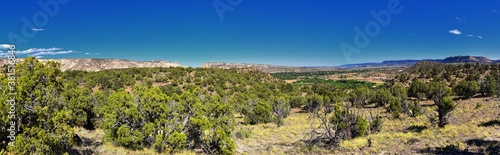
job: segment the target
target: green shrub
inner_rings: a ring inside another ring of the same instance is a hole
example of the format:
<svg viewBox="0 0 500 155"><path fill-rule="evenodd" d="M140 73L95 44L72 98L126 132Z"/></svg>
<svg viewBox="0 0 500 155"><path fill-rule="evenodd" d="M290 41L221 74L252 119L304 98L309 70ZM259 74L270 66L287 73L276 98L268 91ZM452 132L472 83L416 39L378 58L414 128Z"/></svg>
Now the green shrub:
<svg viewBox="0 0 500 155"><path fill-rule="evenodd" d="M377 115L370 123L370 132L372 133L376 133L381 131L384 120L378 113Z"/></svg>
<svg viewBox="0 0 500 155"><path fill-rule="evenodd" d="M419 101L417 100L413 102L410 106L410 116L412 117L416 117L422 115L423 113L422 107Z"/></svg>
<svg viewBox="0 0 500 155"><path fill-rule="evenodd" d="M168 147L168 146L164 144L163 137L165 137L161 134L159 134L155 137L155 141L153 145L153 146L157 152L164 152Z"/></svg>
<svg viewBox="0 0 500 155"><path fill-rule="evenodd" d="M480 103L476 103L475 109L478 109L482 107L483 105Z"/></svg>
<svg viewBox="0 0 500 155"><path fill-rule="evenodd" d="M242 128L240 129L235 132L235 136L240 139L243 139L250 138L252 133L248 128Z"/></svg>
<svg viewBox="0 0 500 155"><path fill-rule="evenodd" d="M367 131L369 124L366 118L365 119L362 115L358 115L357 120L354 126L354 137L358 137L365 136L368 130Z"/></svg>
<svg viewBox="0 0 500 155"><path fill-rule="evenodd" d="M394 119L395 118L399 118L400 116L400 115L402 108L401 102L398 98L394 97L391 100L391 101L388 108L389 108L388 110L390 111Z"/></svg>
<svg viewBox="0 0 500 155"><path fill-rule="evenodd" d="M272 120L272 114L271 112L272 108L268 101L264 101L260 100L261 101L257 101L256 105L254 105L253 109L245 115L245 119L246 123L252 124L267 123L271 122Z"/></svg>
<svg viewBox="0 0 500 155"><path fill-rule="evenodd" d="M166 140L170 147L171 149L172 147L173 151L179 150L185 147L186 142L187 138L187 137L184 133L180 133L176 131L175 131L167 137L167 140Z"/></svg>
<svg viewBox="0 0 500 155"><path fill-rule="evenodd" d="M294 96L291 98L290 105L291 103L291 108L298 108L305 105L307 102L307 101L304 97L300 96Z"/></svg>
<svg viewBox="0 0 500 155"><path fill-rule="evenodd" d="M142 134L139 130L131 131L129 127L125 126L121 126L117 131L117 141L120 145L128 148L132 148L137 149L135 148L140 148L142 144Z"/></svg>
<svg viewBox="0 0 500 155"><path fill-rule="evenodd" d="M470 81L462 80L457 86L453 88L453 92L454 91L456 95L463 96L464 98L468 99L472 97L480 91L480 86L478 82L476 81Z"/></svg>

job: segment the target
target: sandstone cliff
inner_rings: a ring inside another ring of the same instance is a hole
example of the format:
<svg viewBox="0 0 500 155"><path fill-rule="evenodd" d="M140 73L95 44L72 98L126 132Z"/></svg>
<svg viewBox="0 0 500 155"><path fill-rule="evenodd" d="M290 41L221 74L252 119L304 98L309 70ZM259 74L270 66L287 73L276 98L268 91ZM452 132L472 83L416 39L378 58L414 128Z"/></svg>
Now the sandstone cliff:
<svg viewBox="0 0 500 155"><path fill-rule="evenodd" d="M98 71L112 69L135 68L141 68L164 67L181 67L180 63L175 62L159 61L136 61L116 59L39 59L39 61L44 62L51 60L61 63L61 71L71 70L94 71ZM0 59L0 67L7 63L7 59ZM17 59L17 63L23 61L23 59Z"/></svg>

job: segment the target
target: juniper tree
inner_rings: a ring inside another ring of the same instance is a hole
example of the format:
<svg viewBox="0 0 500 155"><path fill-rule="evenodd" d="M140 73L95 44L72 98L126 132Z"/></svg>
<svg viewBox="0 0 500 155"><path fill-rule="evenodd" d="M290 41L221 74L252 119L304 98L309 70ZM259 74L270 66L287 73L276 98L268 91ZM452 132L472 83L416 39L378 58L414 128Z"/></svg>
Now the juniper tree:
<svg viewBox="0 0 500 155"><path fill-rule="evenodd" d="M437 108L436 110L438 114L438 125L439 127L443 127L449 123L448 119L451 112L455 109L456 105L450 96L451 95L451 91L445 84L441 83L434 82L430 84L432 85L431 91L431 94L433 94L432 98Z"/></svg>
<svg viewBox="0 0 500 155"><path fill-rule="evenodd" d="M63 85L61 79L60 63L49 61L44 64L33 57L29 57L17 64L15 68L16 85L11 85L15 88L14 95L8 95L9 91L8 85L9 79L5 76L1 76L2 95L0 98L0 102L4 103L15 97L15 116L9 119L2 113L2 120L2 124L6 125L15 122L13 126L17 131L14 146L2 146L2 149L7 149L10 154L62 154L67 151L76 144L74 137L73 127L69 123L75 120L74 111L65 107L63 100L60 96L63 90ZM2 104L0 107L2 112L9 111L10 106L5 106L9 104ZM5 141L6 131L1 131L2 141Z"/></svg>

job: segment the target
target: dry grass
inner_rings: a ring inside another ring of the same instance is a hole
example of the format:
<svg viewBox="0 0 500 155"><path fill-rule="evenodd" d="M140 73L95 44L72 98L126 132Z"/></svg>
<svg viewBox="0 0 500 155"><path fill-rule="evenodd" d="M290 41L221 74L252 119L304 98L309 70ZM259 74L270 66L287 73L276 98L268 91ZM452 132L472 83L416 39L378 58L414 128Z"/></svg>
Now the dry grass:
<svg viewBox="0 0 500 155"><path fill-rule="evenodd" d="M334 151L318 148L314 150L313 154L378 154L382 153L399 154L415 154L426 149L433 149L450 145L455 145L464 150L467 146L465 141L473 139L490 139L500 141L500 126L480 127L480 124L497 119L500 114L500 108L496 107L500 102L496 101L484 101L484 99L471 99L473 100L458 101L459 103L456 110L452 112L451 123L444 128L439 128L429 123L425 116L421 116L414 118L404 116L400 119L395 119L391 118L390 114L384 114L385 110L380 108L372 109L373 113L380 111L385 118L382 132L342 142L339 147ZM279 128L272 124L249 126L255 128L251 138L242 140L237 140L237 154L308 154L312 152L302 152L295 144L306 136L305 133L311 130L310 124L307 120L308 114L300 113L295 113L285 120L285 125ZM369 110L358 111L365 115L369 115ZM411 127L418 127L422 131L414 130L407 130ZM368 139L372 140L372 146L368 148ZM430 112L436 107L427 107L427 111ZM481 103L482 107L475 109L477 103Z"/></svg>
<svg viewBox="0 0 500 155"><path fill-rule="evenodd" d="M252 132L250 138L236 140L236 153L241 154L289 154L285 152L287 152L294 149L293 143L299 141L305 137L306 133L311 130L311 125L308 119L309 115L305 113L292 113L290 117L286 118L283 126L279 127L271 123L255 125L242 125L242 127L250 129Z"/></svg>
<svg viewBox="0 0 500 155"><path fill-rule="evenodd" d="M291 116L285 119L285 124L279 128L273 123L254 125L238 125L235 129L248 129L252 132L249 138L244 138L240 139L235 137L236 146L236 150L235 154L246 154L250 155L257 154L378 154L382 153L399 154L417 154L426 149L431 150L440 147L444 147L450 145L454 145L462 149L468 148L466 140L477 139L500 141L500 126L496 125L487 127L479 126L489 121L500 119L500 102L492 100L486 102L485 99L471 99L473 100L460 101L456 110L452 112L451 123L444 128L439 128L430 124L425 116L421 116L414 118L403 116L399 119L393 119L390 114L386 114L384 109L378 108L372 109L373 113L380 112L385 119L382 132L342 142L339 148L335 149L334 151L320 148L313 148L312 152L305 152L302 146L308 132L312 130L310 121L308 121L309 114L305 113L298 113L294 111ZM157 154L154 150L150 149L138 150L135 151L115 146L110 143L104 143L96 148L94 154L121 154L136 155ZM76 133L82 137L99 141L103 134L103 130L88 131L77 127ZM365 115L369 115L369 110L359 110L359 112ZM178 154L195 154L190 151L183 151ZM426 107L428 112L432 112L435 107ZM369 138L372 142L371 148L367 146ZM476 103L481 103L481 107L476 109ZM313 122L317 128L319 122ZM409 130L412 126L415 130ZM241 121L241 117L237 120Z"/></svg>

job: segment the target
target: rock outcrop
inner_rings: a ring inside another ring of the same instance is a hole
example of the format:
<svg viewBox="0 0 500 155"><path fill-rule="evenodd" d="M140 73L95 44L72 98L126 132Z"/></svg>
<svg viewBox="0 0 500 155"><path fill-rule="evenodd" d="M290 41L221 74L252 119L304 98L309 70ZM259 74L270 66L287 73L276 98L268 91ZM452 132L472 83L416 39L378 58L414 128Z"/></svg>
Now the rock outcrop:
<svg viewBox="0 0 500 155"><path fill-rule="evenodd" d="M39 59L40 62L46 62L50 60L55 61L61 63L61 71L71 70L92 71L98 71L112 69L135 68L141 68L164 67L181 67L180 63L175 62L159 61L136 61L117 59ZM0 65L2 66L7 63L7 59L0 59ZM15 61L19 62L23 61L23 59L18 59Z"/></svg>

